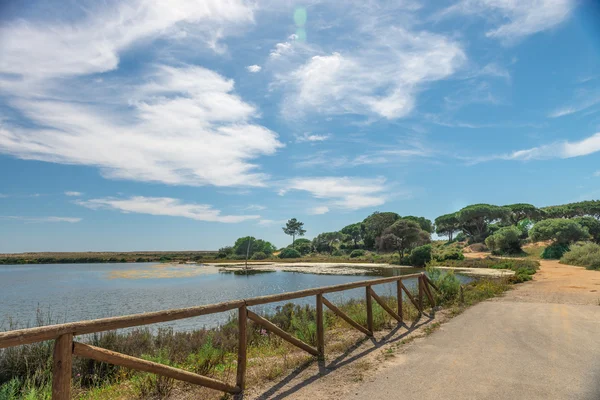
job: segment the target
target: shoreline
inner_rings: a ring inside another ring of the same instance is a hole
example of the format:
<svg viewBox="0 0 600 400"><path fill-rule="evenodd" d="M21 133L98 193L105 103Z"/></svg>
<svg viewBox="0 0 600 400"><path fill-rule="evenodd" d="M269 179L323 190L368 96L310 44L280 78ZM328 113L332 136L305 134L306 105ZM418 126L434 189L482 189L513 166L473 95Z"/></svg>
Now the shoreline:
<svg viewBox="0 0 600 400"><path fill-rule="evenodd" d="M265 272L273 272L277 271L305 273L321 275L361 275L371 273L373 269L377 268L394 269L425 269L411 266L396 265L381 263L382 264L364 263L312 263L308 262L288 263L264 262L248 262L248 271ZM443 270L452 270L463 275L487 277L506 277L514 275L514 271L502 269L474 268L459 268L451 267L438 266L434 267ZM220 271L227 272L238 272L244 270L245 262L236 262L227 264L209 263L201 264L213 267L217 267Z"/></svg>

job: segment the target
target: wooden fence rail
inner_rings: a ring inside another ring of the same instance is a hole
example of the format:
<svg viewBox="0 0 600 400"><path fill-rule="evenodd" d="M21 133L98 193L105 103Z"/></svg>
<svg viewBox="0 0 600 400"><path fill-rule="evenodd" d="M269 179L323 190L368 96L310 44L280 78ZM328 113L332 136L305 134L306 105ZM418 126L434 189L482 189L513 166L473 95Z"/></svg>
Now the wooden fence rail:
<svg viewBox="0 0 600 400"><path fill-rule="evenodd" d="M403 291L421 314L424 310L424 296L426 296L431 306L435 308L435 300L430 288L440 291L424 273L406 275L354 282L330 286L201 306L77 322L10 331L0 333L0 349L50 340L54 340L52 396L53 400L70 400L72 365L73 355L134 369L141 371L148 372L234 394L243 392L246 384L247 344L247 320L249 319L276 335L307 352L322 359L325 351L324 332L323 305L356 329L369 336L373 336L373 314L372 303L373 299L388 313L401 324L403 320ZM179 369L73 341L74 336L177 320L233 310L238 309L238 320L239 334L236 385ZM295 299L316 295L317 348L315 348L291 335L266 319L249 310L247 307ZM367 320L366 328L359 324L325 298L324 294L342 291L361 287L365 287ZM395 311L376 294L371 286L393 282L397 282L397 311ZM415 298L401 281L417 277L418 299Z"/></svg>

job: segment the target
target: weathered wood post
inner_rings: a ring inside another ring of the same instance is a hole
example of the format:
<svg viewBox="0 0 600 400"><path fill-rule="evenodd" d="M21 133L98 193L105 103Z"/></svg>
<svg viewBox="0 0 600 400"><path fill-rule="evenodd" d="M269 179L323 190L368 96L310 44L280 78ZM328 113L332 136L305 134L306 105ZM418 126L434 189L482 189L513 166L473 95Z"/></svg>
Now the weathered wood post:
<svg viewBox="0 0 600 400"><path fill-rule="evenodd" d="M52 392L52 400L70 400L71 394L72 357L73 349L73 334L68 333L60 336L55 340L53 354L53 369Z"/></svg>
<svg viewBox="0 0 600 400"><path fill-rule="evenodd" d="M398 309L397 313L403 321L403 299L402 288L402 284L401 280L397 280L397 305Z"/></svg>
<svg viewBox="0 0 600 400"><path fill-rule="evenodd" d="M316 314L317 336L317 349L319 353L319 359L324 360L324 331L323 308L323 295L319 293L316 296Z"/></svg>
<svg viewBox="0 0 600 400"><path fill-rule="evenodd" d="M372 333L374 332L373 325L373 317L372 302L372 298L370 293L371 287L372 286L366 286L366 301L367 323L367 329Z"/></svg>
<svg viewBox="0 0 600 400"><path fill-rule="evenodd" d="M239 308L238 323L239 338L238 339L238 352L237 371L236 386L240 388L242 392L245 388L245 378L247 358L247 313L246 306L244 305Z"/></svg>
<svg viewBox="0 0 600 400"><path fill-rule="evenodd" d="M418 279L418 294L419 312L423 314L424 308L424 293L423 284L424 286L423 279L423 274L421 274Z"/></svg>

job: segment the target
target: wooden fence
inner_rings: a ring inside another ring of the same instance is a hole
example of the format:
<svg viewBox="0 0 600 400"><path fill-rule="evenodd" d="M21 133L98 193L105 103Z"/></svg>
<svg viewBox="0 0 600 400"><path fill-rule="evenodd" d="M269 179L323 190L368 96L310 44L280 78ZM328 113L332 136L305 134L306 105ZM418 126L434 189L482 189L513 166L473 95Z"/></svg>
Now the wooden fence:
<svg viewBox="0 0 600 400"><path fill-rule="evenodd" d="M319 358L324 358L324 339L323 304L350 325L368 336L373 336L373 314L372 303L373 299L388 313L401 324L403 320L402 310L403 292L421 314L424 307L424 295L428 298L430 304L435 308L435 300L430 288L440 291L424 273L415 274L348 283L330 286L201 306L77 322L10 331L0 333L0 349L50 340L54 340L52 395L53 400L70 400L73 355L137 370L152 373L229 393L236 394L243 392L245 385L247 346L247 319L252 320L274 334L305 351ZM239 337L236 381L235 385L194 373L74 341L74 336L189 318L232 310L238 309ZM252 306L302 298L316 295L317 348L315 348L284 331L274 324L248 309ZM367 327L359 324L324 297L324 294L351 289L365 287L367 319ZM373 290L372 285L397 282L397 312L388 306ZM402 280L418 278L418 294L416 299L405 286Z"/></svg>

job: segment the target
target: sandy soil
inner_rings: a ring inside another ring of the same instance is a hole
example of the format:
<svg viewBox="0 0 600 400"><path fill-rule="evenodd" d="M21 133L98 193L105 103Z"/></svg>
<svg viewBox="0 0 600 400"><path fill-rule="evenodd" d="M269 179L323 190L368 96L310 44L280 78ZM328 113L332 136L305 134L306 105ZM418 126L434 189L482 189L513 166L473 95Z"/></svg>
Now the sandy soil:
<svg viewBox="0 0 600 400"><path fill-rule="evenodd" d="M294 272L316 274L339 275L362 275L369 272L373 268L414 268L409 266L402 266L387 264L361 263L343 264L345 263L266 263L248 264L251 269L257 271L279 271ZM454 270L464 275L476 276L495 277L509 276L515 273L509 270L500 270L476 268L461 268L439 267L439 269L450 270ZM230 271L230 272L242 270L244 267L244 263L234 263L220 268L221 271ZM211 265L217 266L220 264L212 264Z"/></svg>
<svg viewBox="0 0 600 400"><path fill-rule="evenodd" d="M533 277L533 281L519 285L518 290L513 291L511 294L516 301L529 302L561 303L562 304L581 304L600 305L600 271L595 271L587 270L582 267L571 266L562 264L555 260L540 260L540 270Z"/></svg>
<svg viewBox="0 0 600 400"><path fill-rule="evenodd" d="M556 260L540 260L540 269L533 277L533 281L522 284L518 286L518 290L511 292L511 296L520 301L540 302L570 304L591 304L596 305L600 304L600 272L588 270L582 267L573 266L561 264ZM483 258L489 256L489 253L465 253L465 256L471 258Z"/></svg>
<svg viewBox="0 0 600 400"><path fill-rule="evenodd" d="M152 265L145 268L134 268L126 270L119 269L111 271L108 275L109 279L145 279L168 278L181 278L221 272L236 272L245 269L245 263L207 263L203 264L187 263L183 264L177 263L164 263ZM279 271L325 275L366 275L374 268L414 268L409 266L402 266L386 264L368 263L305 263L301 262L293 263L249 262L248 266L250 271L270 272ZM513 275L514 271L476 268L458 268L438 267L442 269L452 269L459 273L472 276L499 277Z"/></svg>

